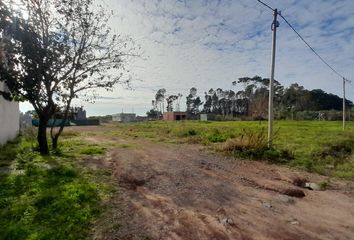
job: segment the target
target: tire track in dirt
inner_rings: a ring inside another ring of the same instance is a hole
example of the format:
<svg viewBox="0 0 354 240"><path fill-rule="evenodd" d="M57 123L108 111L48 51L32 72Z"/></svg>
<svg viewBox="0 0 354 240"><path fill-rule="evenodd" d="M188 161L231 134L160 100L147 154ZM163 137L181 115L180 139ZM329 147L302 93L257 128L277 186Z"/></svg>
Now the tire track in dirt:
<svg viewBox="0 0 354 240"><path fill-rule="evenodd" d="M311 191L302 189L307 195L303 198L294 198L282 194L284 189L297 188L290 183L297 176L305 177L316 182L323 181L324 177L309 173L292 170L286 167L251 161L240 161L211 152L199 145L178 145L155 143L143 140L127 140L123 141L140 146L136 148L120 148L109 152L103 162L109 162L113 173L113 180L120 184L120 190L109 206L111 209L99 225L120 225L115 229L106 230L101 227L96 228L95 239L183 239L187 240L232 239L335 239L354 240L354 197L344 193L345 183L339 181L335 183L336 189L324 191ZM122 209L116 205L124 205Z"/></svg>

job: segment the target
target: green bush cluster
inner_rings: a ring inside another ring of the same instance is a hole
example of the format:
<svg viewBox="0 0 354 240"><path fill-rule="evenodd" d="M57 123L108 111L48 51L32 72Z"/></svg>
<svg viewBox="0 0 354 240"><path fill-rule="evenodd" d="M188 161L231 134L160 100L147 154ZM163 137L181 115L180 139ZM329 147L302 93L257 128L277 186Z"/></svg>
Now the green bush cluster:
<svg viewBox="0 0 354 240"><path fill-rule="evenodd" d="M294 159L294 156L290 151L286 150L279 150L272 148L244 148L246 149L238 150L234 150L233 153L236 157L238 157L255 160L266 160L272 163L287 163L291 160Z"/></svg>

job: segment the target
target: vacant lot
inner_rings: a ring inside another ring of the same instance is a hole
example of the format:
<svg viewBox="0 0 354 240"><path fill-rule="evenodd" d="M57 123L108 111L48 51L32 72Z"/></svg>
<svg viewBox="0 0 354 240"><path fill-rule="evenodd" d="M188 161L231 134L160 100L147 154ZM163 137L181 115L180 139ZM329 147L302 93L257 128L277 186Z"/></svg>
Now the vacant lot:
<svg viewBox="0 0 354 240"><path fill-rule="evenodd" d="M180 122L176 123L155 122L134 124L114 124L97 127L73 127L67 129L61 143L61 150L46 158L31 152L31 141L24 139L9 145L1 160L2 164L0 207L1 238L10 239L188 239L354 239L354 184L349 180L353 178L352 142L353 126L343 133L339 122L277 122L278 133L274 139L274 148L265 154L257 155L254 149L245 148L249 154L244 155L237 149L230 150L224 146L247 145L249 138L262 139L266 123L250 122ZM301 180L318 184L322 190L313 191L293 184L301 185ZM264 155L269 161L258 161L240 160L240 156L253 159ZM28 152L34 156L28 158Z"/></svg>
<svg viewBox="0 0 354 240"><path fill-rule="evenodd" d="M296 166L312 172L316 172L328 176L334 176L354 180L354 162L352 156L352 151L354 148L354 123L347 124L347 129L343 132L341 122L307 121L277 121L275 125L274 147L276 151L270 152L258 157L257 153L246 155L236 151L230 152L240 158L262 160L269 158L270 161L278 163L284 163L292 166ZM256 144L263 144L262 139L266 140L267 122L200 122L187 121L183 122L156 122L133 124L126 124L112 125L113 130L106 134L113 136L128 136L136 138L145 138L155 142L184 143L194 143L206 145L211 149L218 149L223 148L224 143L229 141L241 139L247 144L248 137L255 139ZM289 154L282 155L283 150Z"/></svg>

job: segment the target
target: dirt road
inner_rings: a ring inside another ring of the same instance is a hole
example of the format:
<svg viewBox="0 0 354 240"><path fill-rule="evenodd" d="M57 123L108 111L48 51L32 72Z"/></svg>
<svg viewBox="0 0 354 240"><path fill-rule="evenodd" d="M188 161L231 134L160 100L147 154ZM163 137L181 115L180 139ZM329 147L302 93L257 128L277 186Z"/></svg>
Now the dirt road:
<svg viewBox="0 0 354 240"><path fill-rule="evenodd" d="M103 159L97 159L96 164L112 169L114 181L119 183L120 189L108 205L108 211L102 220L97 223L94 238L99 239L175 239L187 240L266 239L327 239L354 240L354 194L348 183L339 181L331 183L331 187L325 191L313 191L293 186L292 181L297 177L307 178L313 182L325 181L324 177L294 170L281 166L252 161L242 161L211 152L199 145L179 145L156 143L143 140L126 140L110 138L106 141L119 141L136 147L119 148L109 152ZM301 198L285 195L290 190L304 190L305 196ZM96 139L86 139L92 142Z"/></svg>

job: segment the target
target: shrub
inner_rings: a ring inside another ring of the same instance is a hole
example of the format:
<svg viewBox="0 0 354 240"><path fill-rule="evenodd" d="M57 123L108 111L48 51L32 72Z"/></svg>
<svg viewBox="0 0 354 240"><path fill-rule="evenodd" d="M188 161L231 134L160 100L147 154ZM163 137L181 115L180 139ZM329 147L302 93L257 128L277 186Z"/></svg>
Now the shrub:
<svg viewBox="0 0 354 240"><path fill-rule="evenodd" d="M219 142L225 142L228 138L229 137L224 134L216 133L211 133L213 134L209 134L207 137L209 141L214 143Z"/></svg>
<svg viewBox="0 0 354 240"><path fill-rule="evenodd" d="M236 139L228 140L224 146L224 150L230 151L239 150L243 151L246 150L253 149L264 150L268 149L268 142L265 130L264 128L260 129L243 129L240 137Z"/></svg>
<svg viewBox="0 0 354 240"><path fill-rule="evenodd" d="M260 129L243 129L242 133L240 138L234 139L230 139L226 141L222 148L223 151L231 152L238 157L259 160L267 160L274 163L284 163L294 158L293 154L287 150L278 150L268 146L268 141L265 129L264 128Z"/></svg>
<svg viewBox="0 0 354 240"><path fill-rule="evenodd" d="M192 128L180 128L176 130L175 129L174 134L178 137L187 137L194 136L198 135L198 134L197 130L196 130Z"/></svg>
<svg viewBox="0 0 354 240"><path fill-rule="evenodd" d="M188 134L189 136L193 136L197 135L197 131L193 129L189 129L191 130L188 130Z"/></svg>
<svg viewBox="0 0 354 240"><path fill-rule="evenodd" d="M212 133L208 134L207 133L207 138L209 142L214 142L212 143L220 142L224 142L231 137L229 136L231 135L229 135L225 133L220 132L219 129L215 128Z"/></svg>

